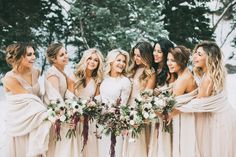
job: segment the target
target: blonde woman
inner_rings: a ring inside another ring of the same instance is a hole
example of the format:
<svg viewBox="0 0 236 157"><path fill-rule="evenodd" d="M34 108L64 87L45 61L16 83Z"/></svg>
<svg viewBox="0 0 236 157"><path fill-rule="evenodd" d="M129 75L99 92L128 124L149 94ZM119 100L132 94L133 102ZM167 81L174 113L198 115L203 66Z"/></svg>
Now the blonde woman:
<svg viewBox="0 0 236 157"><path fill-rule="evenodd" d="M220 157L224 156L231 157L235 157L236 155L235 145L236 141L236 137L235 133L236 127L236 112L234 108L229 104L225 90L225 71L223 63L223 59L221 51L217 44L213 42L208 41L204 41L196 45L193 58L194 62L194 69L196 76L200 77L201 79L198 90L197 98L191 101L185 105L180 107L175 110L173 114L181 112L196 112L195 116L196 120L195 121L196 134L197 142L196 151L196 156L207 157Z"/></svg>
<svg viewBox="0 0 236 157"><path fill-rule="evenodd" d="M103 56L101 52L97 49L96 48L92 48L85 51L79 63L78 64L73 76L72 75L72 80L75 82L74 89L73 89L76 96L80 98L89 99L87 98L92 98L99 94L99 87L103 78ZM86 125L89 125L88 139L82 153L84 157L99 157L98 146L98 140L95 134L96 130L96 123L94 122L87 123L86 121ZM81 125L81 129L80 129L82 132L82 126L84 125ZM80 137L82 133L80 131Z"/></svg>
<svg viewBox="0 0 236 157"><path fill-rule="evenodd" d="M120 105L127 105L131 90L131 83L129 79L127 77L127 72L129 59L129 55L126 51L119 49L115 49L109 52L108 53L106 62L105 73L105 78L102 82L100 88L100 95L102 102L107 103L116 103L119 98L120 100ZM109 155L110 137L103 136L100 142L100 156L103 157L108 157ZM115 150L116 152L116 156L119 157L125 157L122 150L123 142L121 135L120 137L117 137L117 141Z"/></svg>
<svg viewBox="0 0 236 157"><path fill-rule="evenodd" d="M63 104L65 100L67 92L68 92L68 83L70 79L67 77L64 70L66 65L67 65L69 60L67 52L62 43L54 43L50 45L49 46L46 53L46 55L48 60L51 65L51 66L47 71L46 75L45 76L48 83L47 85L50 87L47 87L45 101L49 104L50 100L59 99ZM56 157L75 156L79 157L80 156L81 146L79 141L81 141L81 137L77 134L77 136L76 137L72 136L71 138L67 138L66 135L67 131L71 128L69 124L62 124L60 129L61 139L60 141L55 141L56 139L52 136L49 150L48 155L49 156Z"/></svg>
<svg viewBox="0 0 236 157"><path fill-rule="evenodd" d="M40 98L42 96L40 91L40 87L38 81L40 74L39 70L35 69L33 65L36 59L35 53L34 49L32 45L28 43L16 43L8 46L6 50L6 61L12 66L12 70L6 73L2 80L5 92L8 105L8 109L6 115L6 133L10 136L9 147L9 152L8 156L15 157L40 156L46 153L48 146L47 140L49 133L51 123L45 120L47 116L47 110Z"/></svg>
<svg viewBox="0 0 236 157"><path fill-rule="evenodd" d="M156 78L155 71L153 67L153 49L151 45L147 42L139 42L133 48L131 52L131 58L132 64L130 70L130 76L132 80L132 85L133 83L131 95L128 105L134 105L135 103L135 98L139 96L140 92L147 89L154 89L156 82ZM127 153L126 157L147 157L148 153L148 147L150 140L150 128L149 124L146 129L142 131L140 135L135 141L131 141L127 140Z"/></svg>

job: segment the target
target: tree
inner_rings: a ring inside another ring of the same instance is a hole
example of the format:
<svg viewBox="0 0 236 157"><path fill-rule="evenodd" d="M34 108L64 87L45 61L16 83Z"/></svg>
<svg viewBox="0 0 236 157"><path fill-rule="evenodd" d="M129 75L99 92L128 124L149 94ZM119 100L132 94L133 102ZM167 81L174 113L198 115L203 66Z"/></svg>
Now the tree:
<svg viewBox="0 0 236 157"><path fill-rule="evenodd" d="M66 20L62 14L62 8L60 4L57 0L45 1L47 0L1 0L0 3L0 40L0 49L4 50L6 46L15 42L21 41L22 42L33 42L36 46L37 50L41 50L46 47L52 42L58 40L64 40L65 35L68 29ZM2 68L6 66L1 66L0 72L6 72L10 68ZM39 53L39 57L45 60L44 57L44 53ZM5 60L0 60L0 65L6 65ZM4 56L4 52L0 52L0 56Z"/></svg>
<svg viewBox="0 0 236 157"><path fill-rule="evenodd" d="M89 47L99 47L106 55L106 52L112 49L119 47L124 49L128 51L132 48L130 47L139 40L146 40L153 41L157 37L161 35L165 36L169 33L163 29L163 23L164 22L160 21L161 17L161 11L162 5L159 1L155 0L141 1L143 0L106 0L102 1L98 0L77 0L72 7L70 11L70 15L72 20L73 33L75 37L72 43L73 45L78 46L79 51L85 50Z"/></svg>
<svg viewBox="0 0 236 157"><path fill-rule="evenodd" d="M175 1L177 0L165 0L165 7L161 13L165 16L164 19L165 26L164 27L169 33L169 38L177 44L182 44L190 48L193 48L195 44L199 42L199 40L213 40L213 31L209 23L209 18L205 15L210 12L209 11L209 10L205 5L206 0L202 2L199 0L198 1L194 0L187 1L183 0Z"/></svg>

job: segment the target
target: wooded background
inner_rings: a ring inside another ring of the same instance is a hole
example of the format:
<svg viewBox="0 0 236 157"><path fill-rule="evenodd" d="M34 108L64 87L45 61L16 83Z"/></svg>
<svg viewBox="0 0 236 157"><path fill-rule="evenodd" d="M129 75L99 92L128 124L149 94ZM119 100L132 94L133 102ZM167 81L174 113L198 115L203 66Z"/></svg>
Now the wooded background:
<svg viewBox="0 0 236 157"><path fill-rule="evenodd" d="M71 61L76 63L80 58L83 51L90 47L97 47L105 54L111 49L119 47L129 52L131 48L137 41L144 40L154 43L159 37L167 37L176 44L182 44L192 49L197 42L204 40L215 40L215 30L222 19L231 21L231 28L220 46L223 46L224 42L230 34L235 30L236 24L236 0L178 0L48 0L0 0L0 72L2 75L11 68L6 64L4 51L7 45L11 44L18 41L29 41L35 44L37 54L39 58L39 65L43 71L46 64L45 56L45 52L48 45L53 42L60 42L64 43L65 47L73 47L75 56ZM211 20L213 16L220 16L216 21ZM231 44L236 46L236 37ZM214 8L211 4L217 4L221 5Z"/></svg>

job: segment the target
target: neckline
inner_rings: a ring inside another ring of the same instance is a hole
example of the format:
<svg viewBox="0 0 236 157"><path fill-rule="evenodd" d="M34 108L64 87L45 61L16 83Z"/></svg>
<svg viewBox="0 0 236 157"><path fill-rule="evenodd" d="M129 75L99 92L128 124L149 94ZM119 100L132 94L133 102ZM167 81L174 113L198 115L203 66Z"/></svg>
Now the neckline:
<svg viewBox="0 0 236 157"><path fill-rule="evenodd" d="M31 75L31 84L26 80L19 74L18 74L13 71L12 71L16 76L16 77L24 82L26 82L24 83L32 88L36 83L35 84L33 74L33 70L32 68Z"/></svg>

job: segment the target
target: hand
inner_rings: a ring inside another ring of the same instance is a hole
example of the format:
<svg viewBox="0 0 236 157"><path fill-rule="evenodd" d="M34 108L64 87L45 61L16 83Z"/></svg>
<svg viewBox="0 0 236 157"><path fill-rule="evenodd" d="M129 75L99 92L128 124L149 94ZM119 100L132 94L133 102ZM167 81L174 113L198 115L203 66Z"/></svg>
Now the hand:
<svg viewBox="0 0 236 157"><path fill-rule="evenodd" d="M157 112L155 112L158 117L163 118L163 116L161 112L155 111Z"/></svg>
<svg viewBox="0 0 236 157"><path fill-rule="evenodd" d="M179 110L175 109L173 109L172 112L169 113L167 119L168 125L170 123L174 116L175 116L181 113Z"/></svg>
<svg viewBox="0 0 236 157"><path fill-rule="evenodd" d="M122 133L123 136L128 136L128 132L130 131L127 130L123 130Z"/></svg>
<svg viewBox="0 0 236 157"><path fill-rule="evenodd" d="M160 90L157 88L155 88L153 92L154 95L157 96L161 94L161 90Z"/></svg>

